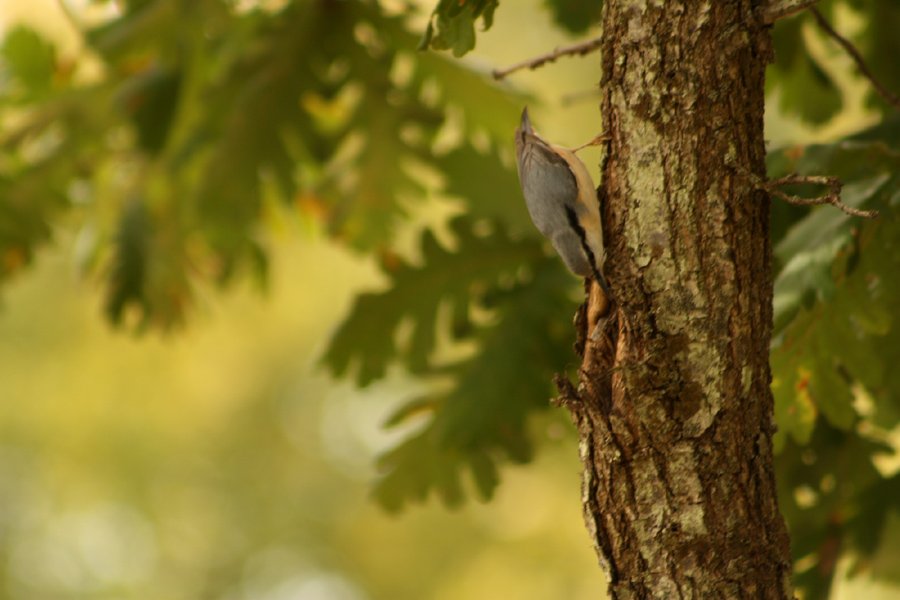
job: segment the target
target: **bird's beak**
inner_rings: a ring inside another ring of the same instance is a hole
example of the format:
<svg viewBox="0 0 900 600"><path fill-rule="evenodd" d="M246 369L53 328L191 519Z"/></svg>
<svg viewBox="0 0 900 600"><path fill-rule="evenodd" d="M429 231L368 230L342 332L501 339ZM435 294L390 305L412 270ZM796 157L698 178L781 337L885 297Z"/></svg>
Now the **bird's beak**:
<svg viewBox="0 0 900 600"><path fill-rule="evenodd" d="M520 127L523 132L528 133L534 133L533 127L532 127L529 116L527 106L523 110L521 117L521 122Z"/></svg>

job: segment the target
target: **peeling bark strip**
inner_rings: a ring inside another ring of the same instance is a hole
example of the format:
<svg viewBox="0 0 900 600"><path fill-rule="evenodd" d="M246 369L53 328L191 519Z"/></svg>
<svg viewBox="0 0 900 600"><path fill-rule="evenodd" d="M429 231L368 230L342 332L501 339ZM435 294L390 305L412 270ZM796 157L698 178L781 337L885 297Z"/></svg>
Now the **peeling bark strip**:
<svg viewBox="0 0 900 600"><path fill-rule="evenodd" d="M787 530L777 508L771 442L773 410L768 355L772 323L768 196L727 166L735 162L764 178L763 99L764 69L770 58L769 34L750 0L605 0L603 22L603 126L612 139L602 164L605 236L609 242L606 272L617 300L608 322L616 329L613 335L587 336L578 390L559 380L562 401L571 411L578 427L584 471L583 498L586 522L609 580L610 597L618 599L721 598L786 599L792 597L792 568Z"/></svg>

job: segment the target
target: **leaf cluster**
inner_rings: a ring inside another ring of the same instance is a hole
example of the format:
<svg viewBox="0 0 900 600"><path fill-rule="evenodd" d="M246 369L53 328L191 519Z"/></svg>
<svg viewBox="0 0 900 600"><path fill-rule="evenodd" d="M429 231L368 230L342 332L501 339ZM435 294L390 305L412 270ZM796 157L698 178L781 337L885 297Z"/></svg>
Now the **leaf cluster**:
<svg viewBox="0 0 900 600"><path fill-rule="evenodd" d="M401 16L388 17L372 2L292 2L273 14L262 9L240 12L217 0L150 0L126 4L122 16L84 32L84 43L100 64L101 76L82 74L83 62L64 61L35 32L22 28L8 35L2 50L5 77L0 110L13 123L0 141L0 185L8 190L0 200L0 276L7 277L31 260L37 247L49 240L55 223L77 214L80 268L105 282L107 315L115 323L166 329L184 322L199 282L229 283L236 274L248 273L264 284L267 268L264 227L274 211L295 207L310 226L361 251L384 250L405 218L404 200L422 201L430 191L422 172L440 171L445 181L465 180L470 161L483 155L488 166L501 163L491 141L507 130L519 103L475 74L436 55L415 54L416 36L408 32ZM504 196L481 194L480 216L509 214ZM432 149L439 135L465 140L439 156ZM446 118L449 107L469 118L455 125ZM468 139L485 134L489 145L476 151ZM505 172L502 185L509 186L515 176Z"/></svg>
<svg viewBox="0 0 900 600"><path fill-rule="evenodd" d="M87 82L55 58L54 48L24 28L9 38L5 56L11 67L3 107L21 107L20 126L5 138L3 166L15 192L0 199L4 210L23 209L38 223L40 236L18 239L29 231L17 221L0 238L29 259L60 222L78 230L80 267L106 287L106 313L111 322L140 330L178 326L188 317L198 287L251 276L264 283L267 269L266 234L275 213L288 212L347 247L380 256L391 286L380 294L362 294L325 354L325 364L339 376L352 366L361 386L384 376L390 363L401 360L411 372L448 382L448 388L399 408L391 423L406 425L414 414L430 416L419 433L384 456L376 497L393 509L435 491L452 504L462 500L461 475L470 470L481 497L489 498L498 482L497 461L526 462L534 452L526 426L529 413L547 408L553 369L574 359L567 326L575 303L569 292L578 284L556 260L548 258L520 200L517 178L499 147L513 128L524 99L435 53L415 54L416 36L407 31L402 15L388 16L371 2L291 2L278 12L238 11L218 1L152 0L127 4L121 16L84 32L85 44L102 63L103 75ZM429 230L423 235L422 267L397 258L391 242L406 221L408 202L422 202L436 192L464 200L467 216L452 223L453 250L441 246ZM448 365L433 361L437 337L446 335L477 348L477 354ZM37 198L54 199L50 208L31 201ZM445 328L438 317L448 310L451 316ZM45 149L36 157L30 150L36 143ZM446 137L458 140L438 150Z"/></svg>
<svg viewBox="0 0 900 600"><path fill-rule="evenodd" d="M534 240L512 240L501 230L476 234L467 217L453 222L457 243L455 252L440 247L429 232L423 238L424 267L416 267L403 262L387 269L392 284L383 294L361 294L330 345L324 361L338 377L345 374L351 361L357 363L355 378L361 386L385 375L389 362L399 359L412 372L428 378L448 378L450 389L413 399L396 411L386 424L395 427L414 419L428 419L420 429L379 460L382 475L375 488L376 497L386 507L395 511L411 500L424 501L433 490L451 507L463 500L461 474L469 469L480 497L490 499L498 482L497 461L508 459L519 463L528 461L534 453L526 424L528 413L548 408L553 367L575 359L566 323L573 304L567 293L572 279ZM438 329L459 342L475 343L476 355L446 364L434 359ZM402 325L408 325L406 336L401 336ZM441 313L449 313L449 319L440 319Z"/></svg>
<svg viewBox="0 0 900 600"><path fill-rule="evenodd" d="M771 354L776 417L780 432L775 437L781 496L779 504L791 528L795 558L807 567L798 574L797 583L813 597L828 597L839 555L850 550L857 556L857 567L878 565L877 553L891 552L889 538L885 536L889 513L900 510L900 495L894 492L900 479L875 467L879 457L896 453L886 437L900 422L900 378L893 359L900 353L900 329L896 326L900 301L900 226L900 143L896 116L867 131L832 144L792 148L769 154L769 168L773 177L796 171L801 174L838 174L846 183L841 200L849 206L878 208L884 217L869 223L828 206L804 210L802 217L782 215L783 234L774 246L777 274L774 285L775 334ZM789 191L809 198L823 191L808 185ZM883 568L875 575L890 576Z"/></svg>
<svg viewBox="0 0 900 600"><path fill-rule="evenodd" d="M773 30L775 61L771 67L767 85L770 91L778 91L780 107L786 114L795 115L813 124L824 124L841 111L844 106L844 85L838 81L833 67L835 54L848 61L843 51L815 25L813 17L806 11L796 17L777 21ZM852 35L841 31L858 49L875 76L890 90L900 90L900 67L890 58L899 55L900 43L895 33L900 25L900 6L890 0L850 0L846 2L824 0L815 5L831 24L838 22L839 10L852 11L862 18L862 24ZM868 105L886 114L890 109L889 104L870 87L866 100ZM819 50L824 40L826 50Z"/></svg>

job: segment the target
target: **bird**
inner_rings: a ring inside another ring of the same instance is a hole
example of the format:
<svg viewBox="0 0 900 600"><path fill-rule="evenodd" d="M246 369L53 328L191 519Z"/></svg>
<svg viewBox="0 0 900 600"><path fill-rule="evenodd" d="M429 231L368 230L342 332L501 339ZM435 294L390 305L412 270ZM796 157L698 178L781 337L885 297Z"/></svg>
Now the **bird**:
<svg viewBox="0 0 900 600"><path fill-rule="evenodd" d="M577 276L594 279L608 299L613 298L602 272L602 267L605 257L601 219L596 191L591 176L582 160L575 154L578 150L608 140L609 136L602 133L584 145L571 149L549 143L539 136L532 126L526 106L523 110L520 124L515 133L515 140L519 180L531 219L542 234L548 238L570 271Z"/></svg>

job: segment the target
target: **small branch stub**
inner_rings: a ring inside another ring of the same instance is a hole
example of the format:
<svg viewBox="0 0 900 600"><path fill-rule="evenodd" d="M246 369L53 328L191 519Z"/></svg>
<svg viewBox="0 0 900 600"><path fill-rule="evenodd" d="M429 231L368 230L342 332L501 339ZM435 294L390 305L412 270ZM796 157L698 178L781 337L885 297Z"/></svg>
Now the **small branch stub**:
<svg viewBox="0 0 900 600"><path fill-rule="evenodd" d="M499 80L516 71L525 68L533 70L549 62L553 62L558 58L562 56L579 55L583 56L599 48L602 42L602 36L589 41L556 49L551 52L513 65L507 68L494 70L492 74L495 79Z"/></svg>
<svg viewBox="0 0 900 600"><path fill-rule="evenodd" d="M761 186L765 190L791 204L800 206L830 204L850 215L867 218L876 218L880 215L877 210L864 211L847 206L840 201L840 195L843 184L837 176L803 176L794 174L769 181ZM829 193L821 197L808 199L786 194L777 189L782 186L804 183L829 186Z"/></svg>
<svg viewBox="0 0 900 600"><path fill-rule="evenodd" d="M742 167L733 163L727 162L745 177L755 188L766 192L794 205L803 206L830 204L850 215L867 218L878 218L880 213L876 210L866 211L847 206L840 201L840 195L843 184L837 176L806 176L793 174L772 180L765 181ZM813 198L803 198L786 194L778 189L784 185L802 184L825 185L829 187L829 193L824 196Z"/></svg>

